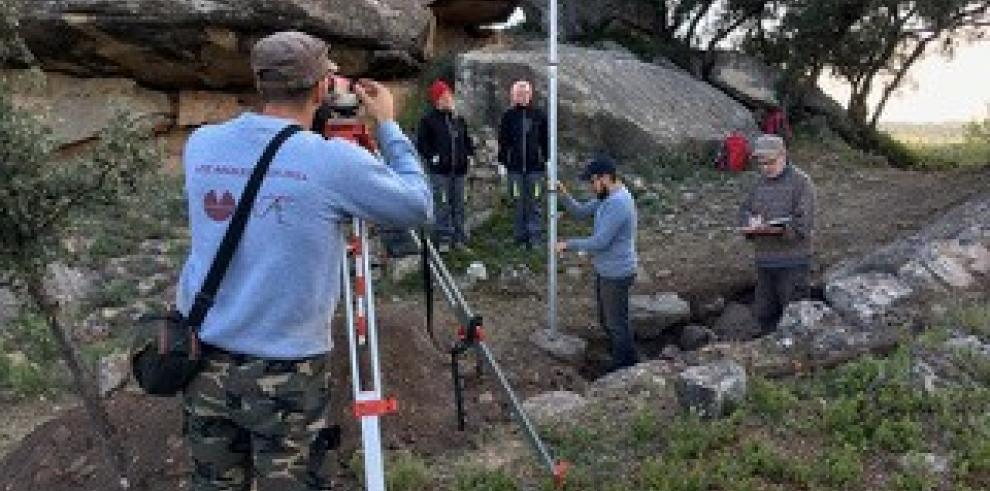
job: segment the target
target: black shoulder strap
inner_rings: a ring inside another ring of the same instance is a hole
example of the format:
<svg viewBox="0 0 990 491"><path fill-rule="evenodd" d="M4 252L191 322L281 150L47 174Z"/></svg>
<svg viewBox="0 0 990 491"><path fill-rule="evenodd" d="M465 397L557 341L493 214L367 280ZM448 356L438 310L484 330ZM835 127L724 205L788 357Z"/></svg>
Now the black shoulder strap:
<svg viewBox="0 0 990 491"><path fill-rule="evenodd" d="M228 268L245 229L249 216L262 182L279 147L291 136L301 130L300 126L293 124L282 129L267 146L252 173L245 187L211 266L186 318L186 325L194 330L198 330L205 318Z"/></svg>

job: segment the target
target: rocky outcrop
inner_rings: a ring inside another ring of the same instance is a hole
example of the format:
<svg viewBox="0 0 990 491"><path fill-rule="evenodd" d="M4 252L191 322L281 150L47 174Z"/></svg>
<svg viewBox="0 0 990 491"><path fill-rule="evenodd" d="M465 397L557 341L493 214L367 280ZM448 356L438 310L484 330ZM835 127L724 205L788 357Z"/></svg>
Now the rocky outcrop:
<svg viewBox="0 0 990 491"><path fill-rule="evenodd" d="M605 150L624 160L643 160L655 162L662 149L687 143L721 141L729 131L740 128L749 133L756 131L752 116L747 109L710 85L698 81L685 72L642 62L627 54L568 46L560 48L559 91L559 114L560 148L563 153L572 155ZM546 49L541 43L527 48L478 50L462 54L457 61L458 103L462 113L472 125L492 130L508 104L508 94L511 84L518 79L532 80L536 89L537 103L543 104L547 94Z"/></svg>
<svg viewBox="0 0 990 491"><path fill-rule="evenodd" d="M88 77L128 77L146 85L161 88L211 88L246 87L252 85L247 55L256 38L273 31L292 29L304 31L331 41L331 55L346 72L352 74L383 74L408 73L419 65L427 53L432 16L425 0L244 0L40 0L24 3L23 34L27 44L46 70L55 70Z"/></svg>
<svg viewBox="0 0 990 491"><path fill-rule="evenodd" d="M173 123L174 115L169 98L166 94L139 87L133 80L116 78L102 78L82 79L55 73L48 73L41 77L28 70L12 70L0 72L0 80L6 81L14 94L14 104L39 117L41 122L51 129L55 143L62 146L78 143L94 138L121 112L125 112L128 116L146 121L158 129L165 129Z"/></svg>
<svg viewBox="0 0 990 491"><path fill-rule="evenodd" d="M715 57L715 62L709 76L712 83L734 97L752 107L780 103L775 90L780 77L780 71L768 66L757 59L737 52L719 52Z"/></svg>
<svg viewBox="0 0 990 491"><path fill-rule="evenodd" d="M919 232L903 238L864 257L852 259L836 266L827 273L826 296L835 309L862 324L883 313L894 303L926 295L943 295L950 292L976 288L990 281L990 195L986 195L959 206Z"/></svg>

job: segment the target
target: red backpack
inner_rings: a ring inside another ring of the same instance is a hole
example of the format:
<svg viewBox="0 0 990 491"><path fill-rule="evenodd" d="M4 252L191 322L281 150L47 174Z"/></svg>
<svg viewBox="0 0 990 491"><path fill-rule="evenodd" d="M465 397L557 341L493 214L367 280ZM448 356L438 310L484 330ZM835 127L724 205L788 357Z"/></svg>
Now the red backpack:
<svg viewBox="0 0 990 491"><path fill-rule="evenodd" d="M736 172L743 171L747 166L750 156L749 144L747 138L741 133L737 131L727 136L723 144L722 160L720 167L724 169Z"/></svg>

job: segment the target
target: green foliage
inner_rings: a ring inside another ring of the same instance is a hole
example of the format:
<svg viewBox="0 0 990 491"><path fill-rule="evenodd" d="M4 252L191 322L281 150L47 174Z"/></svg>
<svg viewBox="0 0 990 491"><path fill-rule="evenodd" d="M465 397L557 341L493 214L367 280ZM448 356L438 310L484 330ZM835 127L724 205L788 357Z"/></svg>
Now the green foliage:
<svg viewBox="0 0 990 491"><path fill-rule="evenodd" d="M715 421L703 421L695 415L687 414L678 417L665 432L668 438L667 445L667 454L679 459L692 458L701 458L708 452L724 447L736 439L738 428L738 418Z"/></svg>
<svg viewBox="0 0 990 491"><path fill-rule="evenodd" d="M907 451L917 447L921 439L921 431L917 419L931 410L933 406L932 400L915 389L910 378L910 356L903 350L889 360L866 359L841 368L825 382L825 394L830 399L825 408L823 416L825 430L834 436L839 443L863 447L874 445L893 451Z"/></svg>
<svg viewBox="0 0 990 491"><path fill-rule="evenodd" d="M968 141L976 143L990 143L990 117L981 121L974 121L966 125L965 130L965 136Z"/></svg>
<svg viewBox="0 0 990 491"><path fill-rule="evenodd" d="M631 423L631 435L634 441L638 443L646 443L654 441L658 436L660 431L658 419L656 412L647 407L641 409L635 413Z"/></svg>
<svg viewBox="0 0 990 491"><path fill-rule="evenodd" d="M894 475L889 488L892 491L933 491L938 489L936 479L926 473L919 470L910 470L912 471L902 472Z"/></svg>
<svg viewBox="0 0 990 491"><path fill-rule="evenodd" d="M455 478L455 491L517 491L519 488L512 478L499 471L486 469L472 468L464 468L459 470Z"/></svg>
<svg viewBox="0 0 990 491"><path fill-rule="evenodd" d="M86 155L64 162L57 161L55 146L48 131L30 116L14 107L8 90L0 88L0 206L0 269L15 271L27 276L41 270L50 260L63 254L62 239L82 215L102 209L141 205L129 201L143 185L142 180L159 162L157 150L150 142L151 135L142 124L120 114L101 134L100 139Z"/></svg>
<svg viewBox="0 0 990 491"><path fill-rule="evenodd" d="M0 334L0 391L7 392L16 398L25 398L51 393L62 388L63 384L59 370L57 348L44 321L36 314L28 312L7 324L6 328Z"/></svg>
<svg viewBox="0 0 990 491"><path fill-rule="evenodd" d="M386 483L388 489L398 491L432 491L435 487L430 471L424 461L407 452L396 454L386 467Z"/></svg>
<svg viewBox="0 0 990 491"><path fill-rule="evenodd" d="M869 130L864 137L864 143L863 148L868 151L881 155L886 158L891 165L900 168L921 168L925 166L919 155L907 145L897 140L884 132Z"/></svg>
<svg viewBox="0 0 990 491"><path fill-rule="evenodd" d="M748 407L752 414L770 421L780 421L789 410L797 405L798 399L786 386L762 378L756 377L751 380L751 384L748 395Z"/></svg>
<svg viewBox="0 0 990 491"><path fill-rule="evenodd" d="M19 12L20 2L16 0L0 0L0 67L6 62L11 61L21 63L30 63L34 59L23 40L19 35L19 21L18 16Z"/></svg>
<svg viewBox="0 0 990 491"><path fill-rule="evenodd" d="M801 464L785 457L761 443L755 442L750 442L743 447L740 458L748 474L762 477L771 482L780 483L792 483L799 484L806 483L809 479L810 472L808 468Z"/></svg>
<svg viewBox="0 0 990 491"><path fill-rule="evenodd" d="M657 161L657 165L651 166L652 172L649 177L654 181L682 182L688 180L715 180L726 174L715 170L714 163L717 152L717 148L709 144L697 142L667 147L663 147Z"/></svg>
<svg viewBox="0 0 990 491"><path fill-rule="evenodd" d="M853 446L847 445L829 447L824 452L823 457L816 462L817 481L837 489L845 489L851 484L859 481L861 477L863 455Z"/></svg>
<svg viewBox="0 0 990 491"><path fill-rule="evenodd" d="M651 458L644 462L640 470L640 482L641 488L653 491L704 491L710 488L713 479L706 466L701 461L690 461L677 459L671 460L660 458Z"/></svg>

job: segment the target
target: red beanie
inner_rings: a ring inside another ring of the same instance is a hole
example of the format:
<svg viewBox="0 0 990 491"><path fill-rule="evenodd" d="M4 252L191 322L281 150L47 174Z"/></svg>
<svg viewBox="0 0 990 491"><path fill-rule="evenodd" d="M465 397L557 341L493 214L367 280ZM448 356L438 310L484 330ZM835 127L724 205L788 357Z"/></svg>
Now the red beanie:
<svg viewBox="0 0 990 491"><path fill-rule="evenodd" d="M451 92L451 88L447 83L442 80L438 79L429 87L428 92L428 97L431 103L436 104L439 99L445 94Z"/></svg>

